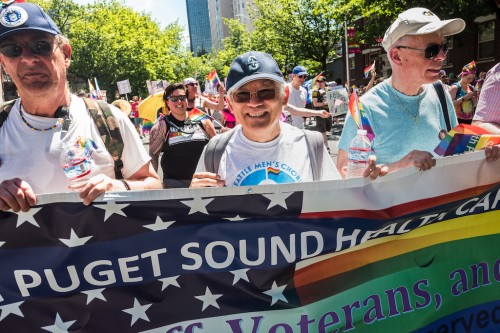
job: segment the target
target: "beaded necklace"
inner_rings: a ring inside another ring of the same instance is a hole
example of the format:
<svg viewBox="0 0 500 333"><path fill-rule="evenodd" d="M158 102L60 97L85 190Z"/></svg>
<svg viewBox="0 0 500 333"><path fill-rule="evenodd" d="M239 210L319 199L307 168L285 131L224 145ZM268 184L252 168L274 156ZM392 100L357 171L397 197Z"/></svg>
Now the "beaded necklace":
<svg viewBox="0 0 500 333"><path fill-rule="evenodd" d="M33 126L26 120L23 114L24 109L22 105L22 101L21 100L19 111L20 116L24 124L33 130L43 132L52 130L65 123L69 119L66 110L66 116L65 114L64 118L59 118L57 122L53 125L50 127L44 129L40 129ZM71 103L71 97L70 99L70 105ZM64 108L69 108L69 106L68 106Z"/></svg>

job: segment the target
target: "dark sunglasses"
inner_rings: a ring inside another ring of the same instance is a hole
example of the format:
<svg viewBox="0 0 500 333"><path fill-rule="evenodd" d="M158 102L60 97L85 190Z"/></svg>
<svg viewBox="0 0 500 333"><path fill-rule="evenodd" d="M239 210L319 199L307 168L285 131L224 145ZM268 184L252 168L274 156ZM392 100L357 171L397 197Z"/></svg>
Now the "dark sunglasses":
<svg viewBox="0 0 500 333"><path fill-rule="evenodd" d="M275 99L276 95L277 89L273 89L267 88L268 89L263 89L252 92L247 91L243 91L235 92L232 94L234 102L239 103L244 103L250 101L252 97L252 95L256 95L259 100L270 100Z"/></svg>
<svg viewBox="0 0 500 333"><path fill-rule="evenodd" d="M198 83L188 83L188 86L194 87L198 86Z"/></svg>
<svg viewBox="0 0 500 333"><path fill-rule="evenodd" d="M167 98L169 99L169 100L175 103L179 101L180 100L182 102L186 101L187 97L185 96L172 96Z"/></svg>
<svg viewBox="0 0 500 333"><path fill-rule="evenodd" d="M441 50L442 50L444 55L446 55L449 49L449 44L450 43L446 42L442 44L433 44L428 46L424 49L420 48L415 48L407 46L396 46L396 48L402 48L407 49L424 51L424 57L428 59L432 59L438 55Z"/></svg>
<svg viewBox="0 0 500 333"><path fill-rule="evenodd" d="M300 79L304 79L302 78L307 79L308 77L308 75L302 75L298 76Z"/></svg>
<svg viewBox="0 0 500 333"><path fill-rule="evenodd" d="M23 48L28 48L33 54L42 56L47 55L51 53L53 48L53 43L46 41L34 41L27 44L8 44L0 46L0 52L4 55L11 58L19 57L23 52Z"/></svg>

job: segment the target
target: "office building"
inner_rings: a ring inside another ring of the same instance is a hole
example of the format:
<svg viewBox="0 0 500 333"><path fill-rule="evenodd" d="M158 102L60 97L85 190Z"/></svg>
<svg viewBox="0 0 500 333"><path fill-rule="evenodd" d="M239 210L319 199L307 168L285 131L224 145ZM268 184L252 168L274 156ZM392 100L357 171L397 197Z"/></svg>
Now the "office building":
<svg viewBox="0 0 500 333"><path fill-rule="evenodd" d="M210 52L212 47L212 39L210 23L208 0L186 0L186 5L190 39L190 47L195 56Z"/></svg>

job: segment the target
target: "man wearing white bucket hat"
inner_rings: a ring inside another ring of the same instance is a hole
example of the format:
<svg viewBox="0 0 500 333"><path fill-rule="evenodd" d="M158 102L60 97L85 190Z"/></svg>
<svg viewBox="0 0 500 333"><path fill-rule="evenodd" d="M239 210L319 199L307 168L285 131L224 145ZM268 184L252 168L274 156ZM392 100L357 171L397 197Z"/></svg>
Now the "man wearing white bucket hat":
<svg viewBox="0 0 500 333"><path fill-rule="evenodd" d="M382 164L380 177L388 172L412 166L422 170L428 170L435 165L435 156L431 153L440 142L439 132L445 129L449 130L457 125L457 121L450 95L444 92L439 98L436 86L431 85L438 80L441 68L449 47L445 37L460 33L465 27L465 22L461 19L440 20L434 13L424 8L412 8L400 14L385 33L382 43L392 67L392 76L375 87L361 97L362 106L374 133L372 147L377 157L377 162ZM347 164L349 145L356 132L356 126L352 117L348 116L338 146L337 168L343 173ZM487 156L492 154L498 156L498 149L486 151Z"/></svg>

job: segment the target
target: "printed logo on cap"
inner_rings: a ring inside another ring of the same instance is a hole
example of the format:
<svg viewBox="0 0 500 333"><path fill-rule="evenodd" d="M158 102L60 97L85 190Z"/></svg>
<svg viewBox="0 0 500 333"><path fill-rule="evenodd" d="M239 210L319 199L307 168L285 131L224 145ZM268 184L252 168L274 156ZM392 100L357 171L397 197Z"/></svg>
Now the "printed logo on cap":
<svg viewBox="0 0 500 333"><path fill-rule="evenodd" d="M250 56L247 61L248 68L253 71L257 70L259 67L259 63L255 56Z"/></svg>
<svg viewBox="0 0 500 333"><path fill-rule="evenodd" d="M8 27L16 27L21 25L25 23L28 19L28 15L26 11L22 8L18 6L9 6L3 10L0 14L0 22L3 26Z"/></svg>

